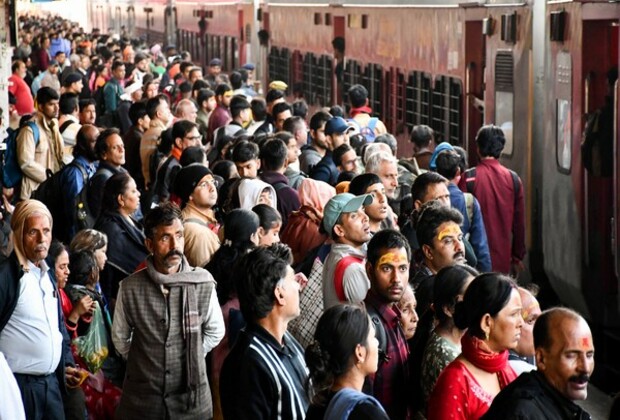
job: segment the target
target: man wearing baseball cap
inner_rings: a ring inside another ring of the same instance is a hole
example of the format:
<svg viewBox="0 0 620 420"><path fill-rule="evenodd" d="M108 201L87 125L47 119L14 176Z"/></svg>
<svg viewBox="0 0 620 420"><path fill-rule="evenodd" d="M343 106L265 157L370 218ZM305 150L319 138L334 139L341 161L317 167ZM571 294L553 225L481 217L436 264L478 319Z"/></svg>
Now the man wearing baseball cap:
<svg viewBox="0 0 620 420"><path fill-rule="evenodd" d="M216 252L220 245L216 232L219 226L217 222L213 208L217 201L218 195L215 180L211 172L206 166L199 164L192 164L178 171L175 181L174 190L176 194L182 201L182 214L185 241L184 253L191 266L201 267L208 263L212 255Z"/></svg>
<svg viewBox="0 0 620 420"><path fill-rule="evenodd" d="M365 267L366 250L365 245L371 238L369 219L365 213L363 207L372 203L373 197L368 194L357 196L347 193L342 193L331 198L324 209L324 215L321 228L332 238L334 242L324 264L323 271L323 300L325 309L342 302L359 303L363 301L370 286Z"/></svg>
<svg viewBox="0 0 620 420"><path fill-rule="evenodd" d="M329 183L330 185L335 186L338 178L339 172L332 158L332 152L341 145L349 142L347 134L355 128L348 125L344 119L340 117L334 117L326 122L324 131L326 136L326 142L328 149L323 157L312 169L310 176L311 178Z"/></svg>

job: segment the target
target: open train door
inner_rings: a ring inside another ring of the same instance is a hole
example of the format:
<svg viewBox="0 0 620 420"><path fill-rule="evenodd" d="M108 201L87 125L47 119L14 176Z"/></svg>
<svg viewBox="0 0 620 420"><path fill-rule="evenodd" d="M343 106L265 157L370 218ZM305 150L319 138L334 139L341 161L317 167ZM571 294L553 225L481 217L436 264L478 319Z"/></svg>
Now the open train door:
<svg viewBox="0 0 620 420"><path fill-rule="evenodd" d="M333 104L342 104L344 92L343 91L344 83L343 76L346 65L346 49L342 56L334 50L334 65L332 77ZM333 27L333 38L334 40L338 38L346 39L345 34L345 16L334 16Z"/></svg>
<svg viewBox="0 0 620 420"><path fill-rule="evenodd" d="M484 78L486 54L486 37L484 33L485 24L485 20L473 20L465 22L465 60L467 64L465 83L465 131L465 137L463 143L463 147L468 151L469 163L470 166L475 166L478 160L475 141L476 134L479 129L484 123L484 105L485 95Z"/></svg>

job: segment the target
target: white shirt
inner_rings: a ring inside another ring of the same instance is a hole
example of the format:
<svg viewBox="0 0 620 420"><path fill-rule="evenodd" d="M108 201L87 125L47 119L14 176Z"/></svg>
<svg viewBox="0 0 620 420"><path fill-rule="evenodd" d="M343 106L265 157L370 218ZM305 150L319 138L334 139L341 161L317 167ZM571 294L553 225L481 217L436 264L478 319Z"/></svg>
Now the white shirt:
<svg viewBox="0 0 620 420"><path fill-rule="evenodd" d="M48 274L49 269L43 260L40 269L28 261L30 271L24 274L19 281L18 300L14 311L5 327L0 334L0 352L4 353L9 366L14 373L37 375L45 375L53 373L56 369L61 359L63 337L59 329L58 306L58 294Z"/></svg>
<svg viewBox="0 0 620 420"><path fill-rule="evenodd" d="M0 420L25 420L24 406L22 401L21 394L13 374L10 369L3 354L0 351Z"/></svg>

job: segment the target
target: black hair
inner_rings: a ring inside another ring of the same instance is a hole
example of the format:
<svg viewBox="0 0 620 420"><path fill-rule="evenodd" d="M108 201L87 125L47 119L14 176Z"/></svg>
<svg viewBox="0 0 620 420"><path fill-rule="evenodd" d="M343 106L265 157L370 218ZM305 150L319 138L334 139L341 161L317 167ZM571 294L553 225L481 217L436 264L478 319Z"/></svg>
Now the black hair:
<svg viewBox="0 0 620 420"><path fill-rule="evenodd" d="M154 239L155 229L160 226L169 226L173 224L175 220L182 220L181 211L175 203L170 202L166 202L157 207L151 209L144 219L144 231L146 238Z"/></svg>
<svg viewBox="0 0 620 420"><path fill-rule="evenodd" d="M345 39L346 38L338 36L340 37L335 37L332 41L332 47L336 50L344 54L346 45Z"/></svg>
<svg viewBox="0 0 620 420"><path fill-rule="evenodd" d="M267 116L267 109L265 100L261 98L253 98L250 104L252 111L254 121L264 121Z"/></svg>
<svg viewBox="0 0 620 420"><path fill-rule="evenodd" d="M463 174L467 168L468 167L467 160L467 152L462 147L458 146L453 146L454 150L459 156L459 167L461 171L461 174Z"/></svg>
<svg viewBox="0 0 620 420"><path fill-rule="evenodd" d="M407 255L408 261L411 261L411 249L408 241L406 237L398 231L391 229L383 229L376 233L368 243L367 252L367 262L374 267L381 255L381 251L394 248L405 248Z"/></svg>
<svg viewBox="0 0 620 420"><path fill-rule="evenodd" d="M188 93L192 91L192 85L187 81L183 81L179 86L179 91L182 93Z"/></svg>
<svg viewBox="0 0 620 420"><path fill-rule="evenodd" d="M112 65L111 68L111 70L112 72L118 69L119 67L124 66L125 66L125 63L120 60L115 60Z"/></svg>
<svg viewBox="0 0 620 420"><path fill-rule="evenodd" d="M578 313L571 309L563 307L554 307L542 312L536 320L533 330L533 334L534 348L540 348L549 349L552 344L552 339L550 329L551 320L555 317L560 316L570 318L574 320L579 320L582 318Z"/></svg>
<svg viewBox="0 0 620 420"><path fill-rule="evenodd" d="M323 111L317 111L311 118L309 123L309 127L310 129L315 131L321 128L328 121L333 118L331 114Z"/></svg>
<svg viewBox="0 0 620 420"><path fill-rule="evenodd" d="M252 208L252 211L258 215L261 227L266 231L272 229L277 225L282 223L282 219L278 211L271 206L264 204L258 204Z"/></svg>
<svg viewBox="0 0 620 420"><path fill-rule="evenodd" d="M365 173L356 176L350 183L348 192L357 196L361 195L366 194L366 190L371 186L382 182L379 176L373 173Z"/></svg>
<svg viewBox="0 0 620 420"><path fill-rule="evenodd" d="M174 145L174 138L172 134L172 127L169 127L161 132L159 144L157 146L157 151L166 156L170 154Z"/></svg>
<svg viewBox="0 0 620 420"><path fill-rule="evenodd" d="M232 153L232 161L235 162L241 163L260 158L259 157L259 147L255 143L248 141L241 141L234 146Z"/></svg>
<svg viewBox="0 0 620 420"><path fill-rule="evenodd" d="M95 152L97 156L101 159L103 158L103 154L108 151L107 139L114 135L120 135L119 129L115 128L108 128L100 132L95 144Z"/></svg>
<svg viewBox="0 0 620 420"><path fill-rule="evenodd" d="M437 173L445 177L450 180L454 179L458 171L461 158L458 153L452 150L444 150L437 155L436 160Z"/></svg>
<svg viewBox="0 0 620 420"><path fill-rule="evenodd" d="M201 88L197 96L197 101L199 105L200 108L202 108L202 103L207 100L214 96L215 96L215 94L211 89L205 88Z"/></svg>
<svg viewBox="0 0 620 420"><path fill-rule="evenodd" d="M275 289L278 284L287 274L287 269L292 261L292 255L289 247L281 243L277 243L267 247L257 247L243 257L235 270L236 287L242 313L247 323L254 323L264 318L272 311L275 300Z"/></svg>
<svg viewBox="0 0 620 420"><path fill-rule="evenodd" d="M46 259L46 262L50 268L51 267L50 273L54 273L54 269L56 261L63 251L66 251L69 255L69 248L63 243L56 239L54 239L51 243L49 248L48 255Z"/></svg>
<svg viewBox="0 0 620 420"><path fill-rule="evenodd" d="M433 239L437 234L437 230L442 223L449 222L453 222L460 226L463 222L463 216L459 211L453 208L444 206L434 199L422 205L419 209L414 210L411 217L418 241L420 246L424 245L433 246Z"/></svg>
<svg viewBox="0 0 620 420"><path fill-rule="evenodd" d="M229 160L222 160L217 162L213 165L212 170L213 174L222 177L225 181L231 178L234 172L235 166L233 162Z"/></svg>
<svg viewBox="0 0 620 420"><path fill-rule="evenodd" d="M481 157L492 157L498 159L500 156L504 148L506 140L504 133L500 127L493 125L486 125L481 127L476 136L476 143Z"/></svg>
<svg viewBox="0 0 620 420"><path fill-rule="evenodd" d="M336 185L342 182L346 182L349 181L349 182L357 176L356 172L350 171L342 171L344 172L340 172L337 178Z"/></svg>
<svg viewBox="0 0 620 420"><path fill-rule="evenodd" d="M342 164L342 157L348 152L353 150L353 149L349 144L345 143L343 143L343 144L337 147L332 153L332 159L335 165L337 166L341 166Z"/></svg>
<svg viewBox="0 0 620 420"><path fill-rule="evenodd" d="M275 119L278 114L288 111L292 113L292 109L291 105L285 102L281 102L276 104L275 104L272 109L272 115Z"/></svg>
<svg viewBox="0 0 620 420"><path fill-rule="evenodd" d="M396 156L397 148L397 141L395 137L391 134L389 133L385 133L380 135L376 136L375 141L375 143L382 143L388 145L392 154Z"/></svg>
<svg viewBox="0 0 620 420"><path fill-rule="evenodd" d="M362 84L357 84L350 87L347 93L348 95L349 101L352 107L357 108L361 107L365 105L369 95L367 90Z"/></svg>
<svg viewBox="0 0 620 420"><path fill-rule="evenodd" d="M301 118L304 119L307 117L308 111L308 105L305 100L301 99L294 101L291 106L292 108L292 112L293 116L296 116Z"/></svg>
<svg viewBox="0 0 620 420"><path fill-rule="evenodd" d="M208 82L202 79L197 79L192 85L192 92L194 92L198 91L198 92L203 89L209 89L209 85ZM190 77L192 72L194 72L195 69L194 68L191 72L190 70Z"/></svg>
<svg viewBox="0 0 620 420"><path fill-rule="evenodd" d="M358 344L367 348L370 328L370 321L367 313L362 307L346 304L339 304L326 310L319 319L314 335L314 342L307 347L305 353L305 359L309 372L308 386L311 384L315 397L314 402L319 402L332 387L336 379L346 373L354 364L353 358Z"/></svg>
<svg viewBox="0 0 620 420"><path fill-rule="evenodd" d="M232 71L229 76L229 80L233 89L240 89L242 85L243 80L242 79L242 75L237 71Z"/></svg>
<svg viewBox="0 0 620 420"><path fill-rule="evenodd" d="M266 171L276 171L282 168L286 162L288 152L287 145L280 138L273 138L264 143L264 144L260 150L259 158L260 157L262 164L262 168Z"/></svg>
<svg viewBox="0 0 620 420"><path fill-rule="evenodd" d="M226 92L231 91L231 90L230 86L224 83L223 83L216 85L215 92L216 96L221 96L225 94Z"/></svg>
<svg viewBox="0 0 620 420"><path fill-rule="evenodd" d="M180 120L175 122L172 128L171 134L175 145L176 145L176 139L179 138L182 140L186 135L190 133L193 129L198 127L197 124L188 120Z"/></svg>
<svg viewBox="0 0 620 420"><path fill-rule="evenodd" d="M184 74L186 69L194 66L193 63L189 62L181 62L179 66L180 73L183 74Z"/></svg>
<svg viewBox="0 0 620 420"><path fill-rule="evenodd" d="M148 100L146 104L147 113L151 119L155 119L157 115L157 111L159 106L162 101L168 103L168 99L166 95L164 94L159 94L154 97L149 99Z"/></svg>
<svg viewBox="0 0 620 420"><path fill-rule="evenodd" d="M59 100L60 98L58 92L50 87L41 87L37 92L36 98L38 105L44 105L54 100Z"/></svg>
<svg viewBox="0 0 620 420"><path fill-rule="evenodd" d="M193 146L185 149L182 153L179 161L182 167L185 167L192 164L196 163L200 164L204 164L205 158L205 153L203 148L199 146Z"/></svg>
<svg viewBox="0 0 620 420"><path fill-rule="evenodd" d="M74 111L79 110L79 104L78 95L74 93L65 93L60 96L59 105L59 114L65 115L72 114Z"/></svg>
<svg viewBox="0 0 620 420"><path fill-rule="evenodd" d="M274 138L277 138L283 141L288 148L288 144L291 139L295 139L294 135L287 131L280 131L274 135Z"/></svg>
<svg viewBox="0 0 620 420"><path fill-rule="evenodd" d="M470 284L465 293L463 301L459 302L455 305L454 320L456 327L462 330L467 329L467 333L480 339L484 339L485 335L481 328L481 321L484 315L488 314L494 318L508 303L513 290L517 290L517 286L511 278L502 274L493 272L483 274L476 277Z"/></svg>
<svg viewBox="0 0 620 420"><path fill-rule="evenodd" d="M265 99L266 103L271 103L279 99L284 98L284 92L280 90L276 89L270 89L267 93Z"/></svg>
<svg viewBox="0 0 620 420"><path fill-rule="evenodd" d="M93 273L98 273L98 267L96 259L93 253L88 251L73 252L70 257L69 268L70 272L68 282L73 285L78 285L85 286L92 283L92 277Z"/></svg>
<svg viewBox="0 0 620 420"><path fill-rule="evenodd" d="M138 124L139 120L144 118L147 114L146 103L142 101L136 102L131 105L128 111L128 115L130 120L134 126Z"/></svg>
<svg viewBox="0 0 620 420"><path fill-rule="evenodd" d="M423 148L428 147L430 143L434 138L434 133L433 129L426 125L417 125L413 127L410 137L410 141L415 144L419 148Z"/></svg>
<svg viewBox="0 0 620 420"><path fill-rule="evenodd" d="M83 113L84 109L91 105L96 106L96 102L95 100L91 98L86 98L88 99L80 99L79 102L79 111Z"/></svg>
<svg viewBox="0 0 620 420"><path fill-rule="evenodd" d="M106 211L116 212L120 207L118 200L118 196L126 193L129 183L132 179L128 173L122 172L113 175L104 183L100 214L102 214Z"/></svg>
<svg viewBox="0 0 620 420"><path fill-rule="evenodd" d="M18 70L21 65L21 64L25 64L24 61L20 60L15 60L12 64L11 69L12 73L14 73Z"/></svg>
<svg viewBox="0 0 620 420"><path fill-rule="evenodd" d="M243 110L251 108L251 105L243 95L235 95L231 100L229 106L232 118L235 118L239 116Z"/></svg>
<svg viewBox="0 0 620 420"><path fill-rule="evenodd" d="M345 113L343 108L339 105L333 105L329 110L329 114L330 114L334 117L340 117L344 118L345 117Z"/></svg>
<svg viewBox="0 0 620 420"><path fill-rule="evenodd" d="M433 289L433 295L432 300L434 308L434 314L439 323L443 324L449 319L443 309L447 307L453 314L458 296L464 294L464 288L468 278L480 275L476 270L466 265L457 264L450 266L444 267L436 274Z"/></svg>
<svg viewBox="0 0 620 420"><path fill-rule="evenodd" d="M430 171L419 175L414 181L411 187L411 193L412 199L415 203L416 200L423 201L426 194L430 185L436 184L443 183L447 185L448 181L445 177L435 172Z"/></svg>

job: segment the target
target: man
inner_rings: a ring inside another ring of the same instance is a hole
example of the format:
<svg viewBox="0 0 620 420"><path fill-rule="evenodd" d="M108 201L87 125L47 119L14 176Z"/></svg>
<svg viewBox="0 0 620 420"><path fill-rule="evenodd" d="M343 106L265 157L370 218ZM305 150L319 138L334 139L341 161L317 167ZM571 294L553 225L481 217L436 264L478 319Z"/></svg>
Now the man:
<svg viewBox="0 0 620 420"><path fill-rule="evenodd" d="M399 216L399 225L403 225L403 218L408 216L413 209L413 205L411 197L411 189L404 186L399 186L398 180L399 176L397 160L390 152L380 151L369 156L366 162L365 169L365 173L373 173L379 176L384 185L389 204L396 216Z"/></svg>
<svg viewBox="0 0 620 420"><path fill-rule="evenodd" d="M323 230L335 241L323 265L323 300L325 309L342 302L359 303L363 301L370 286L364 266L364 261L366 257L364 246L370 239L370 230L368 217L362 207L369 205L373 200L371 195L354 196L348 193L341 193L330 199L324 209L324 215L322 223Z"/></svg>
<svg viewBox="0 0 620 420"><path fill-rule="evenodd" d="M455 151L446 150L438 154L436 161L437 172L449 180L447 187L449 192L450 204L453 208L457 209L463 215L464 221L461 227L463 233L472 247L477 260L476 268L482 272L487 272L491 271L491 259L487 239L486 231L479 204L476 198L470 193L464 193L458 188L457 184L461 176L459 165L461 158ZM418 178L426 176L425 173Z"/></svg>
<svg viewBox="0 0 620 420"><path fill-rule="evenodd" d="M265 98L267 115L262 125L258 127L255 131L255 135L262 134L268 135L275 132L275 119L272 112L275 105L285 102L284 93L282 90L270 88Z"/></svg>
<svg viewBox="0 0 620 420"><path fill-rule="evenodd" d="M244 96L236 95L231 99L229 108L232 119L229 123L215 130L214 135L214 142L208 154L209 163L213 163L222 159L221 153L222 149L221 142L227 137L237 137L246 133L244 128L251 120L251 108L250 104Z"/></svg>
<svg viewBox="0 0 620 420"><path fill-rule="evenodd" d="M206 265L219 247L220 243L216 233L219 226L214 211L218 196L216 183L212 173L207 167L201 164L192 164L180 170L176 176L174 192L182 201L182 216L184 228L185 244L184 253L190 265L202 267Z"/></svg>
<svg viewBox="0 0 620 420"><path fill-rule="evenodd" d="M358 169L357 165L358 159L357 155L354 150L350 145L345 143L336 148L333 152L332 157L333 161L340 173L347 172L352 172L356 174L358 173Z"/></svg>
<svg viewBox="0 0 620 420"><path fill-rule="evenodd" d="M206 374L205 356L218 344L224 335L224 324L215 289L215 283L211 275L204 269L191 267L183 255L184 237L180 211L177 206L170 202L152 210L145 218L144 225L146 238L145 244L150 253L146 261L146 268L135 273L121 282L115 308L112 338L117 350L127 362L127 367L122 396L116 413L118 418L164 418L186 419L209 418L213 416L211 394Z"/></svg>
<svg viewBox="0 0 620 420"><path fill-rule="evenodd" d="M246 141L242 141L233 147L232 160L237 170L239 177L254 178L258 177L258 172L261 166L261 161L259 157L259 148L254 142Z"/></svg>
<svg viewBox="0 0 620 420"><path fill-rule="evenodd" d="M90 179L88 195L88 202L90 210L94 215L98 215L101 208L101 202L105 182L114 174L127 171L122 166L125 162L125 153L124 144L118 129L114 128L109 128L101 132L97 138L95 146L95 153L99 160L99 165L97 171Z"/></svg>
<svg viewBox="0 0 620 420"><path fill-rule="evenodd" d="M430 160L435 148L434 132L428 125L417 125L413 127L411 134L410 140L413 145L414 158L416 161L419 168L426 170L430 170Z"/></svg>
<svg viewBox="0 0 620 420"><path fill-rule="evenodd" d="M173 145L170 154L158 170L155 184L153 188L152 204L156 204L166 202L170 197L171 188L174 182L174 178L181 167L180 160L182 152L189 147L193 147L200 146L202 138L195 123L185 120L180 120L173 125L172 130Z"/></svg>
<svg viewBox="0 0 620 420"><path fill-rule="evenodd" d="M113 62L111 69L112 76L108 82L105 85L103 89L104 102L105 106L105 113L109 115L113 114L117 109L121 101L121 97L124 93L123 88L125 76L125 64L119 60Z"/></svg>
<svg viewBox="0 0 620 420"><path fill-rule="evenodd" d="M287 119L292 117L292 107L286 102L276 104L273 108L272 113L275 123L275 132L279 132L283 130L284 123Z"/></svg>
<svg viewBox="0 0 620 420"><path fill-rule="evenodd" d="M81 94L83 87L83 80L81 74L76 72L70 72L65 78L62 83L62 93L72 93L77 95Z"/></svg>
<svg viewBox="0 0 620 420"><path fill-rule="evenodd" d="M203 134L207 134L208 125L208 121L212 111L216 108L217 104L215 97L215 93L210 89L200 89L198 93L197 99L198 107L197 118L197 122L200 126L200 130Z"/></svg>
<svg viewBox="0 0 620 420"><path fill-rule="evenodd" d="M348 91L348 97L351 108L349 114L352 120L359 128L360 133L363 134L367 141L370 142L374 141L376 136L387 133L387 129L382 121L375 117L371 117L372 110L369 106L368 91L363 85L357 84L350 87Z"/></svg>
<svg viewBox="0 0 620 420"><path fill-rule="evenodd" d="M134 82L139 82L141 85L144 79L144 78L149 72L149 59L147 55L143 53L137 53L134 58L135 69L133 74L133 78Z"/></svg>
<svg viewBox="0 0 620 420"><path fill-rule="evenodd" d="M283 130L292 134L296 140L298 149L302 149L303 147L307 145L308 139L308 131L306 125L306 123L302 117L298 116L294 116L284 121Z"/></svg>
<svg viewBox="0 0 620 420"><path fill-rule="evenodd" d="M40 87L50 87L60 95L61 86L59 78L59 74L61 70L60 62L56 60L51 60L47 69L40 80ZM33 80L33 85L35 85L36 78L34 82ZM33 88L33 93L35 90Z"/></svg>
<svg viewBox="0 0 620 420"><path fill-rule="evenodd" d="M287 131L282 131L274 135L283 141L287 147L287 154L286 169L284 173L288 180L291 187L296 190L299 190L302 180L308 177L307 175L297 170L298 166L299 150L297 141L295 137Z"/></svg>
<svg viewBox="0 0 620 420"><path fill-rule="evenodd" d="M142 172L146 191L151 188L151 184L155 182L155 173L153 173L153 179L151 179L150 167L151 157L156 151L161 134L168 126L172 120L168 99L165 94L160 94L150 99L146 103L147 114L151 120L149 129L143 135L140 145L140 156Z"/></svg>
<svg viewBox="0 0 620 420"><path fill-rule="evenodd" d="M370 232L374 234L386 227L391 227L390 214L385 188L379 177L371 173L367 173L356 176L349 184L349 193L359 196L366 194L370 194L374 198L371 203L363 208L369 219Z"/></svg>
<svg viewBox="0 0 620 420"><path fill-rule="evenodd" d="M35 140L33 130L27 126L20 130L18 136L16 153L18 162L23 174L19 198L23 200L28 199L41 183L47 179L47 169L55 173L62 167L63 157L63 143L56 118L59 110L59 94L51 88L45 87L40 89L37 94L37 112L32 120L37 124L39 135L38 144Z"/></svg>
<svg viewBox="0 0 620 420"><path fill-rule="evenodd" d="M228 83L228 79L226 75L222 73L221 68L222 64L222 60L219 58L213 58L209 63L208 73L204 79L215 89L218 85L222 83Z"/></svg>
<svg viewBox="0 0 620 420"><path fill-rule="evenodd" d="M587 399L587 386L594 367L594 348L591 331L586 321L576 312L567 308L557 307L543 312L536 321L533 331L536 356L537 370L522 374L495 397L489 410L482 418L486 420L501 419L562 420L567 419L590 420L590 415L574 402Z"/></svg>
<svg viewBox="0 0 620 420"><path fill-rule="evenodd" d="M214 133L216 129L229 123L232 118L229 108L233 95L231 88L225 84L219 84L215 90L217 106L212 112L209 118L207 135L208 137L207 141L212 143L214 138Z"/></svg>
<svg viewBox="0 0 620 420"><path fill-rule="evenodd" d="M343 144L348 143L348 133L354 128L347 124L343 118L339 117L333 117L325 125L326 144L328 147L323 157L315 166L310 173L310 177L314 179L326 182L333 186L336 184L338 176L338 170L332 158L332 152L337 148Z"/></svg>
<svg viewBox="0 0 620 420"><path fill-rule="evenodd" d="M326 141L325 128L326 123L332 118L329 113L322 111L317 111L312 117L309 124L310 134L310 144L302 147L301 149L300 162L300 170L306 174L310 174L314 166L320 162L327 152L328 146Z"/></svg>
<svg viewBox="0 0 620 420"><path fill-rule="evenodd" d="M81 99L79 102L79 123L83 125L88 124L94 125L96 120L96 103L94 99Z"/></svg>
<svg viewBox="0 0 620 420"><path fill-rule="evenodd" d="M192 100L188 99L183 99L178 102L176 109L176 121L183 120L187 120L193 123L196 123L197 113L198 111L196 106Z"/></svg>
<svg viewBox="0 0 620 420"><path fill-rule="evenodd" d="M397 306L407 286L411 253L407 240L402 234L388 228L377 233L369 242L366 265L366 272L370 281L370 289L365 300L365 305L375 325L376 335L380 343L378 371L367 379L367 387L380 402L390 417L396 419L408 418L408 403L411 397L402 391L409 388L408 360L409 352L406 338L400 324L401 313ZM381 343L383 335L385 342ZM376 330L383 329L383 333Z"/></svg>
<svg viewBox="0 0 620 420"><path fill-rule="evenodd" d="M59 105L59 112L60 116L58 121L59 127L59 132L61 133L64 146L64 163L69 163L72 159L72 150L76 143L76 136L81 126L79 122L79 106L78 95L74 93L65 93L60 96Z"/></svg>
<svg viewBox="0 0 620 420"><path fill-rule="evenodd" d="M523 287L518 288L522 304L522 313L523 323L520 338L516 348L510 350L509 361L513 369L518 375L536 369L535 350L534 346L533 331L534 326L537 319L541 314L541 310L538 302L533 292Z"/></svg>
<svg viewBox="0 0 620 420"><path fill-rule="evenodd" d="M525 269L522 261L526 253L525 240L525 219L523 187L521 181L516 173L504 167L499 161L506 140L503 132L499 127L488 125L481 128L476 137L477 150L481 160L475 168L467 170L460 180L459 187L464 191L472 193L479 201L486 229L493 271L517 274Z"/></svg>
<svg viewBox="0 0 620 420"><path fill-rule="evenodd" d="M281 215L282 221L281 229L284 230L288 221L288 217L293 211L297 211L301 206L298 192L289 186L288 179L284 174L286 169L288 150L286 145L280 138L274 138L266 142L262 147L259 154L263 171L259 177L263 181L273 186L276 192L277 200L277 209Z"/></svg>
<svg viewBox="0 0 620 420"><path fill-rule="evenodd" d="M281 418L285 419L304 418L309 404L305 390L308 373L304 360L304 350L287 330L288 323L299 315L299 287L290 264L292 260L290 249L285 245L277 243L269 247L258 247L242 258L235 275L236 285L241 311L246 322L246 328L241 330L230 353L224 362L220 378L221 399L224 417L239 420L260 418L265 419Z"/></svg>
<svg viewBox="0 0 620 420"><path fill-rule="evenodd" d="M15 249L9 258L0 264L0 274L3 280L0 284L0 353L4 354L21 392L27 419L65 419L61 392L65 393L65 383L76 387L80 376L73 366L73 359L56 286L49 274L49 268L45 262L52 237L52 216L41 202L34 200L25 200L16 205L11 220Z"/></svg>
<svg viewBox="0 0 620 420"><path fill-rule="evenodd" d="M8 80L9 82L9 92L14 95L17 101L15 105L15 108L20 116L34 113L34 103L32 94L30 88L24 80L27 74L26 64L20 60L15 60L12 65L12 73Z"/></svg>
<svg viewBox="0 0 620 420"><path fill-rule="evenodd" d="M150 126L150 119L147 113L145 102L135 102L130 107L128 113L129 118L132 124L130 128L123 137L126 159L125 167L135 181L137 186L140 191L144 191L144 180L141 169L140 158L140 146L143 135Z"/></svg>

